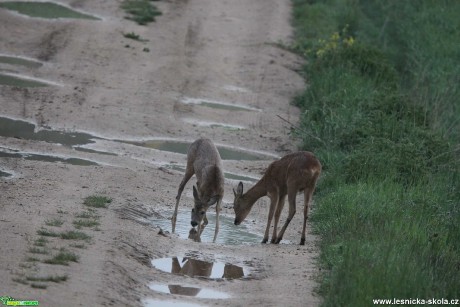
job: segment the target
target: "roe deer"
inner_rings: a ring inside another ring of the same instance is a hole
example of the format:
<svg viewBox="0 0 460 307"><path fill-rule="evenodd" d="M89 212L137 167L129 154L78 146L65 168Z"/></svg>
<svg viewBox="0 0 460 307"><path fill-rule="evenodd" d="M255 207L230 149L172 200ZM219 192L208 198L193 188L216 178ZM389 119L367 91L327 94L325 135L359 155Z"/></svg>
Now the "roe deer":
<svg viewBox="0 0 460 307"><path fill-rule="evenodd" d="M216 224L213 242L215 243L219 229L219 210L224 193L224 175L223 175L221 158L217 149L211 140L202 138L192 143L188 149L187 158L187 164L184 177L179 186L174 213L172 217L172 232L174 233L175 229L178 207L181 195L186 184L195 173L197 180L197 188L193 186L194 205L191 216L191 224L193 227L198 226L197 234L194 241L200 241L200 237L203 230L202 225L206 226L208 222L206 217L206 213L209 207L216 203Z"/></svg>
<svg viewBox="0 0 460 307"><path fill-rule="evenodd" d="M277 244L282 240L285 231L296 211L296 196L298 192L303 191L305 196L304 218L300 246L305 244L306 223L308 216L308 211L317 180L321 172L321 165L318 159L310 152L303 151L289 154L277 161L271 163L268 167L264 175L253 187L243 194L243 185L241 181L237 187L237 191L233 190L235 198L234 203L235 219L234 224L239 225L246 218L255 202L260 198L267 195L270 199L270 206L267 225L262 243L266 243L268 241L270 225L274 214L274 227L271 242ZM286 222L277 236L277 227L287 194L289 205L289 213Z"/></svg>

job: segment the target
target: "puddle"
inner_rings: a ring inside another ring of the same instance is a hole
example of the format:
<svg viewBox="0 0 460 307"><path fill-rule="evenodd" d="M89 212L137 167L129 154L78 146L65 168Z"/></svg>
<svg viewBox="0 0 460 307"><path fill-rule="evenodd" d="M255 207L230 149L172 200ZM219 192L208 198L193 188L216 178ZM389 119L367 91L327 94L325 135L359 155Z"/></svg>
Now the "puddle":
<svg viewBox="0 0 460 307"><path fill-rule="evenodd" d="M191 277L203 277L211 279L227 279L227 280L244 278L249 276L249 268L245 266L239 266L232 264L220 262L211 262L195 259L191 257L173 257L171 258L165 258L155 259L151 261L153 267L162 271L169 273L188 276Z"/></svg>
<svg viewBox="0 0 460 307"><path fill-rule="evenodd" d="M51 163L59 162L67 164L75 165L80 166L85 166L98 165L98 163L88 160L77 158L66 158L48 155L39 154L27 153L16 152L12 153L0 151L0 157L13 158L22 158L27 160L47 162L53 162Z"/></svg>
<svg viewBox="0 0 460 307"><path fill-rule="evenodd" d="M43 65L41 62L21 57L9 56L4 55L0 55L0 63L15 65L19 65L24 66L30 68L37 68Z"/></svg>
<svg viewBox="0 0 460 307"><path fill-rule="evenodd" d="M224 172L224 177L227 179L238 181L255 182L257 182L259 179L246 176L239 175L227 172ZM167 164L169 165L164 165L165 168L170 169L181 172L185 173L186 166L183 166L175 164Z"/></svg>
<svg viewBox="0 0 460 307"><path fill-rule="evenodd" d="M18 12L20 14L26 15L32 17L37 17L49 19L63 18L84 19L97 20L101 19L88 14L83 13L62 5L52 2L40 2L18 1L0 2L0 8L4 8L10 10Z"/></svg>
<svg viewBox="0 0 460 307"><path fill-rule="evenodd" d="M238 125L224 124L215 122L197 121L199 120L189 119L184 119L184 121L193 125L197 126L213 128L222 128L226 130L233 131L238 131L245 130L247 129L243 126Z"/></svg>
<svg viewBox="0 0 460 307"><path fill-rule="evenodd" d="M256 111L260 112L261 110L260 109L247 106L238 104L233 104L225 102L218 101L206 99L196 98L190 98L186 97L181 100L182 103L187 104L194 104L209 107L218 109L222 109L232 111Z"/></svg>
<svg viewBox="0 0 460 307"><path fill-rule="evenodd" d="M14 75L4 74L0 73L0 85L12 86L21 87L44 87L52 85L52 83L43 81L40 81L35 79L22 77Z"/></svg>
<svg viewBox="0 0 460 307"><path fill-rule="evenodd" d="M4 177L9 178L7 177L12 177L12 174L11 174L7 172L1 171L0 169L0 177Z"/></svg>
<svg viewBox="0 0 460 307"><path fill-rule="evenodd" d="M12 119L3 117L0 117L0 136L18 138L22 139L43 141L51 143L55 143L67 146L83 145L93 143L95 142L92 140L97 138L87 133L67 132L52 130L43 130L35 131L36 126L33 124L25 121Z"/></svg>
<svg viewBox="0 0 460 307"><path fill-rule="evenodd" d="M201 304L185 303L187 302L177 301L168 301L152 299L147 299L143 300L143 306L146 307L202 307L205 306Z"/></svg>
<svg viewBox="0 0 460 307"><path fill-rule="evenodd" d="M188 286L184 286L176 284L163 285L155 284L149 284L149 288L155 291L163 293L180 295L187 296L191 296L199 298L218 299L227 299L231 296L225 293L206 288L200 288Z"/></svg>
<svg viewBox="0 0 460 307"><path fill-rule="evenodd" d="M216 241L219 244L231 245L258 244L262 241L262 236L254 233L251 230L247 225L247 223L236 226L234 224L234 219L230 217L221 214L219 217L219 232ZM180 210L178 213L176 227L176 232L181 239L188 239L191 226L190 222L191 218L191 210ZM215 207L211 207L207 213L208 224L201 236L201 242L212 242L214 236L215 218ZM151 224L161 227L164 230L171 231L171 222L170 218L173 212L162 213L161 216L168 218L156 218L150 219Z"/></svg>
<svg viewBox="0 0 460 307"><path fill-rule="evenodd" d="M191 143L183 141L163 140L150 140L139 142L134 142L124 141L118 140L121 142L128 143L133 145L145 147L163 151L165 151L183 154L187 154L188 148ZM220 155L223 160L253 160L251 161L260 160L272 160L275 158L272 156L266 155L262 153L255 153L247 151L237 149L233 149L221 146L217 146Z"/></svg>

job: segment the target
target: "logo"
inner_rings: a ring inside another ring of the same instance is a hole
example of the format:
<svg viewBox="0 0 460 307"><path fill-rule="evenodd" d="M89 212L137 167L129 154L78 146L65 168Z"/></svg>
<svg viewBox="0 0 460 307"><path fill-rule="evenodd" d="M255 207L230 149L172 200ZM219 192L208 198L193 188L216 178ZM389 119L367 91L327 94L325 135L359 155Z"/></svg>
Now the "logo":
<svg viewBox="0 0 460 307"><path fill-rule="evenodd" d="M40 302L36 301L25 301L17 300L10 296L0 296L0 301L4 304L2 305L11 306L38 306Z"/></svg>

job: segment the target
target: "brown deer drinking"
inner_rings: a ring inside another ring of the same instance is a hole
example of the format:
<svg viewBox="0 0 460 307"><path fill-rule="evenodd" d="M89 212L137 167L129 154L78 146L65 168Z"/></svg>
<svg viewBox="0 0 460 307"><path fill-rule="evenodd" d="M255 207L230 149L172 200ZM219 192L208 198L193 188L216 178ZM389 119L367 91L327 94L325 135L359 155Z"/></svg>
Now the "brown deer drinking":
<svg viewBox="0 0 460 307"><path fill-rule="evenodd" d="M187 158L187 164L184 177L179 186L174 213L172 217L172 232L175 233L175 228L179 203L181 195L186 184L195 173L197 180L197 187L193 186L194 205L191 216L191 225L194 227L198 226L198 229L194 237L195 241L200 241L201 233L208 222L206 217L206 213L209 207L216 204L216 224L213 242L215 243L219 229L219 212L221 203L224 193L224 175L223 175L221 158L217 149L211 140L202 138L192 143L188 149Z"/></svg>
<svg viewBox="0 0 460 307"><path fill-rule="evenodd" d="M274 227L271 242L277 244L282 240L285 231L296 212L296 197L297 193L303 191L305 197L303 226L300 244L304 246L305 242L306 223L308 216L308 211L317 180L321 172L322 167L318 159L310 152L303 151L289 154L269 165L263 177L251 188L243 195L243 184L240 182L234 194L235 225L239 225L247 216L251 210L255 202L262 197L267 195L270 199L270 206L265 234L262 243L266 243L268 241L270 225L274 215ZM277 235L277 227L287 194L289 205L289 213L287 219L280 232Z"/></svg>

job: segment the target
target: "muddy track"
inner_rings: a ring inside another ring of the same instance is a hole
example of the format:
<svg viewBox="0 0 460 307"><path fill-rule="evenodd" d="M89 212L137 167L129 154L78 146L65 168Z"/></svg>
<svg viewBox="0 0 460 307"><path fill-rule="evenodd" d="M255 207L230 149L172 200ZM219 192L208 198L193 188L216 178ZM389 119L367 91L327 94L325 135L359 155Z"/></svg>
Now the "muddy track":
<svg viewBox="0 0 460 307"><path fill-rule="evenodd" d="M141 27L125 18L118 1L68 0L61 2L82 11L99 16L102 20L46 19L23 17L0 8L0 53L39 60L44 65L34 68L0 63L0 71L49 82L56 85L35 88L0 85L0 130L7 121L1 118L12 118L35 124L35 134L16 136L0 134L0 171L11 175L0 178L1 236L0 267L2 295L37 300L44 306L116 306L143 306L147 299L162 301L184 301L204 306L315 306L319 300L314 294L315 258L314 236L307 234L307 246L299 246L302 215L297 213L285 234L286 245L262 245L253 241L228 244L197 243L170 232L168 222L186 161L185 154L147 146L149 140L182 141L189 143L199 137L208 137L221 147L241 152L241 159L224 159L224 169L227 174L222 215L228 216L231 224L233 190L241 175L247 189L272 160L296 149L297 144L289 135L290 126L277 115L295 124L300 113L289 102L304 86L302 78L294 71L300 64L298 57L278 47L278 42L289 42L291 31L289 24L290 2L274 0L245 0L223 1L203 0L154 2L164 14L151 24ZM151 259L186 257L228 265L227 273L248 269L245 277L229 280L191 277L165 272L151 265ZM200 288L226 293L225 299L180 296L150 289L148 283ZM255 206L241 231L255 233L246 240L254 240L264 231L268 210L268 199L263 198ZM81 242L50 236L39 249L48 253L35 253L41 238L37 230L60 232L80 230L92 238ZM86 132L92 140L70 145L42 137L39 131L44 128L62 132L66 137L75 138L73 132ZM82 201L90 195L103 195L113 199L108 207L89 210ZM74 253L78 260L67 265L51 265L45 261L61 251ZM180 210L188 217L192 202L193 177L184 190ZM98 223L97 227L76 228L83 213L91 215ZM64 282L31 281L37 277L68 276ZM128 40L122 33L137 33L144 41ZM261 159L244 161L244 152ZM236 231L232 224L218 236ZM74 161L90 161L93 165L82 166ZM185 217L177 222L188 226L190 221ZM210 224L205 231L214 234L214 225ZM298 212L303 201L299 196ZM58 219L60 226L52 225Z"/></svg>

